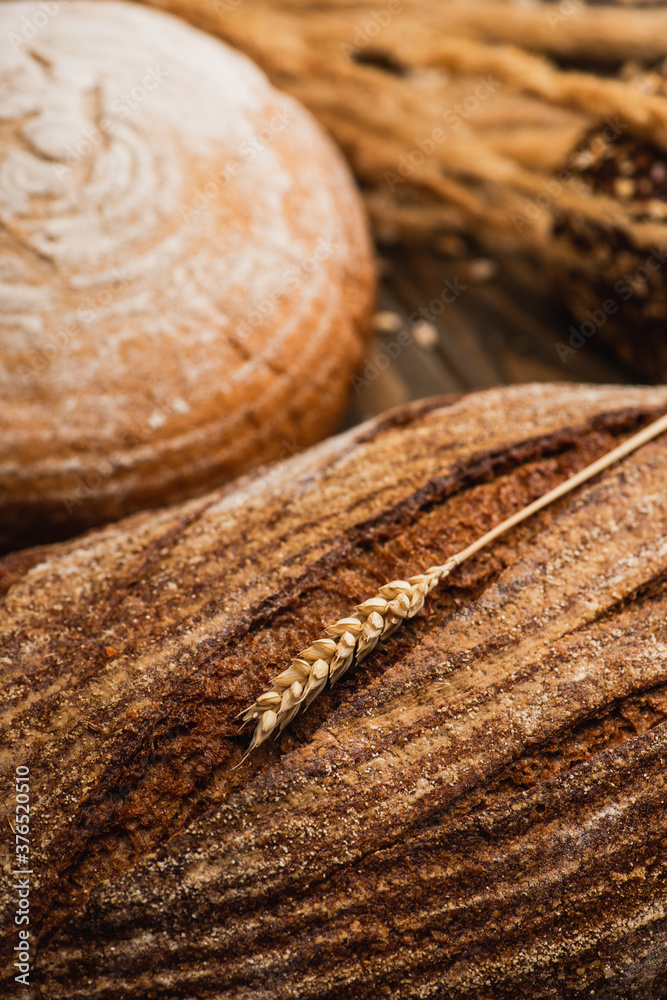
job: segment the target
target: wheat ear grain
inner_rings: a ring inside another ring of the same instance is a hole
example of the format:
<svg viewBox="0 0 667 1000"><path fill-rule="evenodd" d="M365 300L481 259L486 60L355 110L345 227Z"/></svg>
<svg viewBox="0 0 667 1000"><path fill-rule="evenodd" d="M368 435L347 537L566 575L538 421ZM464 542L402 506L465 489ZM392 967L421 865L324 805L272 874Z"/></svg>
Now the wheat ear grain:
<svg viewBox="0 0 667 1000"><path fill-rule="evenodd" d="M243 712L243 724L254 722L255 728L248 752L259 746L273 733L284 729L303 706L308 706L324 688L328 679L333 685L356 662L360 662L373 650L377 643L392 634L406 618L411 618L421 609L428 594L459 565L518 524L667 430L667 413L612 450L541 497L502 522L466 548L447 559L443 564L430 567L422 573L404 580L394 580L382 586L377 594L356 607L352 616L341 619L326 629L326 636L318 639L298 654L287 669L274 678L271 689L260 695L252 706Z"/></svg>

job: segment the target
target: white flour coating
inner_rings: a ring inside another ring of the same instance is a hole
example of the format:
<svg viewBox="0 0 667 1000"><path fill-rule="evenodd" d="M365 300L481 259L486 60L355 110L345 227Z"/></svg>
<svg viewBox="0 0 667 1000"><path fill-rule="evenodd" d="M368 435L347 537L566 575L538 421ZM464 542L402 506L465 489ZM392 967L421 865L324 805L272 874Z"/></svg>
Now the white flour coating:
<svg viewBox="0 0 667 1000"><path fill-rule="evenodd" d="M27 41L16 44L23 23L41 9L39 3L11 0L0 4L0 362L0 424L12 425L0 449L0 468L16 470L28 453L36 469L75 467L91 438L111 446L128 429L150 443L151 434L197 435L217 400L221 424L235 425L234 389L260 368L285 367L285 352L305 318L312 317L312 330L302 358L317 363L339 311L357 208L346 173L309 116L291 99L276 92L247 58L166 14L113 0L71 0ZM303 268L322 238L330 248L312 271ZM291 307L276 329L270 326L277 291L281 317L286 299ZM258 303L269 315L237 333ZM222 186L219 173L236 163L239 171ZM265 390L269 395L280 381L274 373ZM54 433L64 447L52 456ZM182 422L189 413L195 426Z"/></svg>

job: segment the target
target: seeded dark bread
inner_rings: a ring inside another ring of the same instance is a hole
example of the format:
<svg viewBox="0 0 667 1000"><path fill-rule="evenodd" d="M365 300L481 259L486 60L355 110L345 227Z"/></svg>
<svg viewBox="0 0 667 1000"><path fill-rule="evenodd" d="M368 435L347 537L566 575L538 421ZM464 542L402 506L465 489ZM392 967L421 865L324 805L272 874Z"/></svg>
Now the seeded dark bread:
<svg viewBox="0 0 667 1000"><path fill-rule="evenodd" d="M290 657L384 582L436 564L667 409L667 390L537 384L420 403L348 432L236 485L159 512L143 513L74 541L7 557L0 625L2 796L8 815L16 765L30 767L33 834L32 932L39 941L33 979L48 998L379 998L387 997L663 999L667 960L667 624L667 441L659 438L459 568L418 614L272 741L241 763L250 735L240 734L238 716ZM11 898L3 903L4 990L12 987L13 907Z"/></svg>

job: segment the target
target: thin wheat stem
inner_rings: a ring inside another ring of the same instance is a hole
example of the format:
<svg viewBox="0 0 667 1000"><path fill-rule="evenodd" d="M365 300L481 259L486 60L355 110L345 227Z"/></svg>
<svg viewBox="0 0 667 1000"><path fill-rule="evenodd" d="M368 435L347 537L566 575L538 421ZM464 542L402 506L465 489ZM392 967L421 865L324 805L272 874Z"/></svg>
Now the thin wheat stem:
<svg viewBox="0 0 667 1000"><path fill-rule="evenodd" d="M406 618L411 618L421 609L428 594L459 565L517 525L667 430L667 413L585 468L493 528L467 547L449 558L443 564L430 567L422 573L405 580L394 580L380 588L378 594L357 606L351 616L338 621L326 629L326 636L317 640L292 659L291 665L274 679L270 690L259 696L253 705L243 712L243 724L254 722L255 728L248 753L265 741L272 734L285 728L303 706L307 707L325 687L328 679L332 685L353 665L368 656L378 643L393 633Z"/></svg>

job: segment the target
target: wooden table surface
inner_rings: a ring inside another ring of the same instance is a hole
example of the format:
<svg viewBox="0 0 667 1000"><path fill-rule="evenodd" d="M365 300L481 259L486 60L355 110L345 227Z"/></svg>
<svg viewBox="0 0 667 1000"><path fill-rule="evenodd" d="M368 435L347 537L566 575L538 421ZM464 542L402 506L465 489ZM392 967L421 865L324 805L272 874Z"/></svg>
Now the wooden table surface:
<svg viewBox="0 0 667 1000"><path fill-rule="evenodd" d="M638 379L593 340L561 361L556 345L569 339L568 327L575 321L559 303L518 285L493 259L475 255L458 237L450 237L439 250L416 245L379 248L380 281L378 334L360 376L352 381L350 406L345 423L346 427L408 401L433 395L455 393L505 384L535 382L637 383Z"/></svg>

